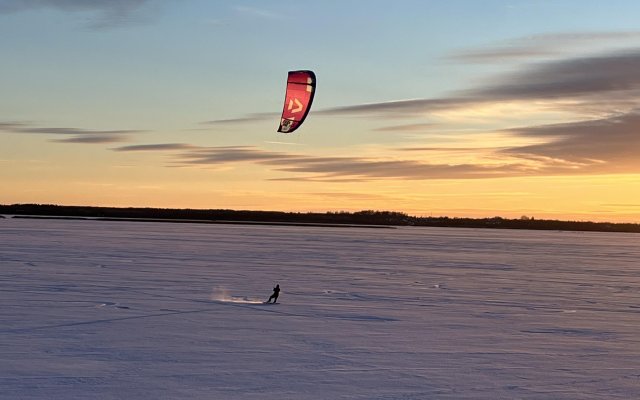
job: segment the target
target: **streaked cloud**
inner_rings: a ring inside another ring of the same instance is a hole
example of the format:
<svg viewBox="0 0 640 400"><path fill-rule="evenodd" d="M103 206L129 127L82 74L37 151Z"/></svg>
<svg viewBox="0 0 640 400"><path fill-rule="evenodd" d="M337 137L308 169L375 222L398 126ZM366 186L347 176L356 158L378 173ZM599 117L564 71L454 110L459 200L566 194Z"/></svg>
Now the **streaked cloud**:
<svg viewBox="0 0 640 400"><path fill-rule="evenodd" d="M547 108L566 111L567 119L573 116L574 121L502 130L512 136L533 139L535 144L495 149L494 157L508 156L530 166L526 173L546 174L619 173L640 173L640 162L636 161L640 150L640 105L640 48L627 51L534 64L525 67L520 71L494 78L490 84L469 90L452 98L434 99L422 99L351 106L324 111L328 114L356 114L391 117L398 114L413 117L436 116L444 110L458 109L460 113L473 113L474 107L484 104L497 104L516 100L526 107L528 101L534 109L535 103L544 102ZM426 129L428 124L417 123L382 128L386 130L403 132ZM511 168L509 173L517 175L524 171L520 168Z"/></svg>
<svg viewBox="0 0 640 400"><path fill-rule="evenodd" d="M277 113L252 113L242 117L227 119L214 120L201 122L202 125L224 125L241 124L249 122L263 121L271 119L276 119L281 115Z"/></svg>
<svg viewBox="0 0 640 400"><path fill-rule="evenodd" d="M230 163L253 162L261 163L274 162L280 162L285 160L302 159L304 156L279 152L269 151L250 146L220 146L218 147L205 147L195 148L186 152L181 153L176 157L176 161L185 164L201 164L212 165Z"/></svg>
<svg viewBox="0 0 640 400"><path fill-rule="evenodd" d="M564 101L562 107L587 110L607 105L603 112L616 111L632 107L639 102L640 94L640 47L623 51L585 57L575 57L566 59L526 65L516 72L500 75L489 80L489 84L458 92L450 97L400 100L344 106L314 111L314 115L359 115L379 117L423 117L438 111L469 108L475 105L498 102L521 101ZM278 117L277 113L258 113L236 118L204 122L211 125L253 122ZM426 128L428 124L417 123L384 127L378 129L391 131L396 130L406 131Z"/></svg>
<svg viewBox="0 0 640 400"><path fill-rule="evenodd" d="M28 125L28 124L16 122L0 122L0 131L13 131L21 128Z"/></svg>
<svg viewBox="0 0 640 400"><path fill-rule="evenodd" d="M414 179L482 178L508 176L524 174L528 167L524 165L510 164L450 164L431 164L416 160L357 157L327 157L265 150L252 146L189 147L185 145L173 144L156 144L158 145L129 146L113 149L117 151L173 151L172 159L174 163L170 166L220 166L238 164L256 164L269 167L273 170L292 174L292 176L273 178L277 180L337 181L343 182L393 178Z"/></svg>
<svg viewBox="0 0 640 400"><path fill-rule="evenodd" d="M406 179L410 180L433 179L467 179L509 176L522 167L517 165L502 165L494 166L475 164L431 164L415 160L374 159L351 157L344 157L340 158L310 158L298 160L293 164L284 160L272 160L263 164L278 166L277 170L285 172L311 174L308 178L318 181L339 181L345 178L350 179L368 180L381 179Z"/></svg>
<svg viewBox="0 0 640 400"><path fill-rule="evenodd" d="M473 110L481 105L500 103L546 101L549 111L572 113L592 114L596 113L596 117L628 111L640 105L640 47L603 51L599 54L585 56L567 55L562 59L555 59L521 65L515 72L505 73L486 79L486 84L455 92L446 97L396 100L334 107L312 111L315 116L361 116L391 118L404 117L425 118L435 113L456 110L466 111ZM549 48L571 44L580 45L595 42L609 43L614 42L640 42L640 32L599 32L593 33L567 33L532 36L514 41L515 45L499 51L480 50L475 53L470 52L464 53L467 58L507 55L534 54L539 47L538 52L549 52ZM279 113L254 113L235 118L207 121L205 125L222 125L241 124L278 118ZM432 123L416 122L379 127L378 131L414 132L429 129Z"/></svg>
<svg viewBox="0 0 640 400"><path fill-rule="evenodd" d="M348 182L387 179L423 180L428 179L470 179L550 175L570 175L596 173L640 173L640 164L636 161L640 148L640 114L632 114L599 120L508 129L508 133L516 137L536 139L540 144L521 146L428 146L406 147L389 150L386 156L350 156L330 157L291 152L265 150L255 146L228 146L204 147L179 143L137 145L114 148L113 151L145 151L170 152L171 166L206 166L227 167L244 164L260 165L277 172L291 174L287 176L272 178L276 180L329 181Z"/></svg>
<svg viewBox="0 0 640 400"><path fill-rule="evenodd" d="M519 72L497 78L495 84L469 91L469 97L482 101L511 100L565 99L569 98L589 100L591 96L601 99L605 97L609 100L620 100L627 101L636 95L635 91L640 90L640 48L598 56L573 58L565 60L530 65Z"/></svg>
<svg viewBox="0 0 640 400"><path fill-rule="evenodd" d="M137 145L133 145L114 148L111 150L123 152L148 151L173 151L190 149L195 146L187 144L179 143L169 143L167 144L159 144Z"/></svg>
<svg viewBox="0 0 640 400"><path fill-rule="evenodd" d="M274 141L264 141L264 143L271 144L281 145L294 146L305 146L305 144L301 143L292 142Z"/></svg>
<svg viewBox="0 0 640 400"><path fill-rule="evenodd" d="M21 133L43 134L56 135L76 135L80 136L85 135L120 135L145 132L144 131L134 130L90 130L74 128L45 127L38 128L22 128L13 129L14 132Z"/></svg>
<svg viewBox="0 0 640 400"><path fill-rule="evenodd" d="M599 46L607 47L637 45L640 40L640 32L632 31L621 32L573 32L533 35L504 42L500 44L479 49L472 49L459 52L448 58L453 61L489 63L495 62L516 61L554 57L555 58L588 48L592 49Z"/></svg>
<svg viewBox="0 0 640 400"><path fill-rule="evenodd" d="M479 104L494 102L547 100L551 101L566 102L562 106L576 110L606 105L604 112L616 112L622 109L628 109L638 104L640 97L640 47L624 51L586 57L576 57L563 60L525 65L517 72L500 75L491 79L489 84L459 92L450 97L429 99L415 99L392 101L337 107L316 112L320 115L353 115L386 116L391 117L402 116L425 117L431 112L469 107Z"/></svg>
<svg viewBox="0 0 640 400"><path fill-rule="evenodd" d="M461 152L474 153L479 151L494 150L502 150L507 148L501 147L445 147L440 147L435 146L431 147L408 147L396 149L399 151L408 152L431 152L435 151L440 152Z"/></svg>
<svg viewBox="0 0 640 400"><path fill-rule="evenodd" d="M268 19L282 19L283 17L282 15L262 8L253 7L245 6L237 6L233 8L237 12L241 14L246 15L253 17Z"/></svg>
<svg viewBox="0 0 640 400"><path fill-rule="evenodd" d="M640 112L632 112L622 115L598 120L520 128L510 130L515 135L547 139L546 143L505 149L502 153L523 157L530 156L536 156L576 163L593 172L640 172L640 163L637 158L640 153Z"/></svg>
<svg viewBox="0 0 640 400"><path fill-rule="evenodd" d="M409 132L421 132L426 131L432 129L437 126L437 124L431 123L416 123L414 124L408 124L388 126L377 128L374 130L385 132L396 132L400 131Z"/></svg>
<svg viewBox="0 0 640 400"><path fill-rule="evenodd" d="M0 123L0 132L19 134L33 134L42 135L69 136L62 139L53 139L52 142L67 143L73 143L96 144L123 142L129 140L132 135L147 132L140 130L91 130L75 128L61 127L38 127L25 123L8 122Z"/></svg>
<svg viewBox="0 0 640 400"><path fill-rule="evenodd" d="M335 115L370 115L375 116L388 115L393 113L397 115L422 115L426 112L434 110L456 108L468 104L476 103L478 99L459 97L461 98L419 99L398 100L337 107L317 111L313 114L334 116Z"/></svg>
<svg viewBox="0 0 640 400"><path fill-rule="evenodd" d="M51 142L64 143L91 144L103 144L123 142L127 141L129 139L125 136L119 135L92 135L90 136L74 136L69 138L61 139L54 139L50 140Z"/></svg>

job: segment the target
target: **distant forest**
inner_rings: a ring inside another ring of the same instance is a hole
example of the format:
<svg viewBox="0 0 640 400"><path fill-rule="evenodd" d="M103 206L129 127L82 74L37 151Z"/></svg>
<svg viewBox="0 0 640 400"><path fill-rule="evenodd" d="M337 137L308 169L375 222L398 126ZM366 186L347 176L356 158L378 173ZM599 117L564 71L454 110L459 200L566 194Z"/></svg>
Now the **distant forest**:
<svg viewBox="0 0 640 400"><path fill-rule="evenodd" d="M517 219L508 219L499 217L483 218L417 217L398 212L368 210L355 212L338 212L312 213L265 211L244 211L221 209L202 210L196 209L123 208L107 207L69 206L34 204L15 204L13 205L0 205L0 214L20 216L48 217L81 219L90 218L105 220L136 220L166 222L221 223L301 224L340 226L360 225L374 227L413 226L513 229L619 232L629 232L640 233L640 223L617 223L536 219L524 216Z"/></svg>

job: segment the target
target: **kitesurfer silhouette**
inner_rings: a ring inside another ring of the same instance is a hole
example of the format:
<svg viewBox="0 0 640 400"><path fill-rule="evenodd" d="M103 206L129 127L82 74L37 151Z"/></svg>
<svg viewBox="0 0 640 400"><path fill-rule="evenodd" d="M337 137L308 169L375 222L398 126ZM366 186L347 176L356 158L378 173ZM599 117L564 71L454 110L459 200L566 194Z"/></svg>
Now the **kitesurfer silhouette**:
<svg viewBox="0 0 640 400"><path fill-rule="evenodd" d="M275 304L279 295L280 289L279 284L277 284L276 287L273 288L273 293L266 302L266 303L270 303L272 298L273 299L274 299L273 303Z"/></svg>

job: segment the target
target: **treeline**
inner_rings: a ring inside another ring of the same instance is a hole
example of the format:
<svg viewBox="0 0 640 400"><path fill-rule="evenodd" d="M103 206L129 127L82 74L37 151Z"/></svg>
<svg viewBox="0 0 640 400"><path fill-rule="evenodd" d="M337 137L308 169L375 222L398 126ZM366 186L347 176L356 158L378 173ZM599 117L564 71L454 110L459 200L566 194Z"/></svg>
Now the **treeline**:
<svg viewBox="0 0 640 400"><path fill-rule="evenodd" d="M571 221L551 220L527 218L509 219L499 217L474 219L474 218L424 217L418 219L417 225L428 226L481 228L514 229L549 230L588 231L615 232L629 232L640 233L640 224L632 223L616 223L602 222L580 221Z"/></svg>
<svg viewBox="0 0 640 400"><path fill-rule="evenodd" d="M333 224L391 225L411 225L411 218L405 214L395 212L363 211L353 213L345 212L310 213L281 212L277 211L249 211L222 209L212 209L208 210L196 209L131 208L76 206L66 206L39 204L16 204L12 205L0 205L0 214L89 218L115 218L138 219L171 220L218 221L275 222Z"/></svg>
<svg viewBox="0 0 640 400"><path fill-rule="evenodd" d="M203 210L199 209L126 208L46 205L38 204L16 204L12 205L0 205L0 214L86 218L110 218L166 220L170 221L183 220L219 222L224 221L274 223L344 224L365 225L452 227L510 229L556 230L617 232L633 232L640 233L640 224L630 223L619 223L548 220L523 217L516 219L508 219L499 217L483 218L417 217L398 212L368 210L355 212L338 212L312 213L265 211L245 211L222 209Z"/></svg>

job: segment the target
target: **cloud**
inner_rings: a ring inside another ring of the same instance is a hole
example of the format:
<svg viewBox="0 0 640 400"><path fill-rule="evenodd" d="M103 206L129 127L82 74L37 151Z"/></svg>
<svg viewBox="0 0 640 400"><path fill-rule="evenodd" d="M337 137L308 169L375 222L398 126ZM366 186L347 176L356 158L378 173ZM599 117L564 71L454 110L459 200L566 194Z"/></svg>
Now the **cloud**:
<svg viewBox="0 0 640 400"><path fill-rule="evenodd" d="M189 149L195 147L189 144L175 143L170 143L168 144L159 144L137 145L125 146L111 149L111 150L122 152L149 151L171 151L184 150Z"/></svg>
<svg viewBox="0 0 640 400"><path fill-rule="evenodd" d="M277 177L272 180L353 182L386 179L422 180L427 179L470 179L552 175L568 175L598 173L640 173L640 163L636 162L640 151L640 112L597 120L506 129L502 132L521 138L534 139L538 144L523 146L480 147L476 146L456 147L425 146L396 148L397 158L356 156L327 157L290 152L264 150L254 146L228 146L204 147L180 143L157 144L126 146L112 149L116 151L146 151L171 152L172 166L229 166L245 164L259 165L290 176ZM436 158L425 155L434 152L440 153ZM466 160L470 161L444 162L435 160Z"/></svg>
<svg viewBox="0 0 640 400"><path fill-rule="evenodd" d="M392 116L411 115L422 114L427 111L456 108L465 104L476 102L476 99L466 98L459 98L423 99L416 99L398 100L347 106L336 107L318 111L313 113L319 115L327 115L331 116L340 115L367 115L382 116L380 115Z"/></svg>
<svg viewBox="0 0 640 400"><path fill-rule="evenodd" d="M389 126L382 127L374 129L377 131L388 132L399 132L397 131L406 132L422 132L431 130L438 125L431 123L416 123L414 124L408 124Z"/></svg>
<svg viewBox="0 0 640 400"><path fill-rule="evenodd" d="M20 128L12 129L13 132L25 133L40 134L65 135L76 135L80 136L87 135L101 135L105 136L110 135L121 135L144 132L145 131L133 130L90 130L74 128L61 128L55 127L33 128L18 127Z"/></svg>
<svg viewBox="0 0 640 400"><path fill-rule="evenodd" d="M518 147L502 150L501 153L521 157L542 157L555 160L563 160L568 163L574 163L582 169L592 172L640 172L640 163L637 158L640 153L640 112L631 112L626 114L598 120L510 129L510 133L521 136L546 139L546 143Z"/></svg>
<svg viewBox="0 0 640 400"><path fill-rule="evenodd" d="M523 67L519 72L501 75L489 80L486 85L459 92L450 97L430 99L414 99L364 104L339 107L324 110L314 113L321 115L363 115L381 117L396 117L400 116L421 117L437 111L449 110L489 103L515 101L565 101L576 111L607 105L605 112L617 112L637 105L640 100L640 48L588 57L576 57L564 60L533 64Z"/></svg>
<svg viewBox="0 0 640 400"><path fill-rule="evenodd" d="M128 146L112 149L116 151L173 151L171 166L224 166L246 164L255 164L268 167L275 171L292 174L291 176L274 178L278 180L330 181L351 182L379 179L450 179L454 178L467 179L510 176L526 174L529 167L515 163L493 164L482 165L478 164L431 164L416 160L405 160L361 157L326 157L266 150L251 146L233 146L201 147L182 144L155 144L151 145Z"/></svg>
<svg viewBox="0 0 640 400"><path fill-rule="evenodd" d="M448 97L395 100L335 107L322 110L314 110L312 114L320 116L361 116L386 118L409 117L424 117L434 112L471 108L478 105L497 102L540 101L565 102L566 104L557 104L558 108L566 107L566 111L588 113L597 109L602 114L635 108L640 101L640 48L636 47L587 56L573 56L562 59L525 64L516 72L502 74L486 80L486 84L453 93ZM517 49L511 48L495 54L535 54L531 48L554 46L562 47L562 43L587 43L593 41L609 42L626 39L640 39L640 32L602 32L540 35L515 41L527 44ZM278 113L254 113L242 117L204 122L209 125L238 124L277 118ZM377 128L381 131L409 131L429 128L427 123L415 123ZM474 55L466 53L469 57Z"/></svg>
<svg viewBox="0 0 640 400"><path fill-rule="evenodd" d="M313 179L318 181L337 180L345 178L365 180L380 179L404 179L411 180L434 179L464 179L502 177L514 174L522 166L514 165L504 165L492 166L476 164L431 164L415 160L400 160L374 159L351 157L342 157L340 158L310 158L298 160L294 163L279 160L267 162L265 164L278 166L278 170L287 172L312 174Z"/></svg>
<svg viewBox="0 0 640 400"><path fill-rule="evenodd" d="M398 151L409 152L431 152L435 151L442 152L460 152L473 153L481 151L492 150L501 150L506 148L504 147L449 147L445 147L433 146L431 147L415 147L399 148Z"/></svg>
<svg viewBox="0 0 640 400"><path fill-rule="evenodd" d="M23 134L56 135L54 136L70 136L63 139L55 139L51 141L62 143L73 143L96 144L111 143L127 141L131 135L146 132L141 130L92 130L73 128L49 127L35 127L31 124L11 122L0 123L0 131L8 133Z"/></svg>
<svg viewBox="0 0 640 400"><path fill-rule="evenodd" d="M283 19L284 17L280 14L269 11L264 9L252 7L244 6L237 6L234 8L236 12L253 17L261 18L266 19Z"/></svg>
<svg viewBox="0 0 640 400"><path fill-rule="evenodd" d="M217 147L196 147L186 152L181 153L177 158L178 162L191 165L198 164L211 165L233 163L250 162L265 163L269 161L280 161L304 158L304 156L289 154L282 152L277 152L262 150L256 147L248 146L221 146Z"/></svg>
<svg viewBox="0 0 640 400"><path fill-rule="evenodd" d="M85 12L93 13L97 17L88 25L92 28L99 29L113 27L129 23L141 17L140 11L145 6L153 2L158 2L158 0L0 0L0 14L6 14L46 8L59 10L65 12Z"/></svg>
<svg viewBox="0 0 640 400"><path fill-rule="evenodd" d="M201 122L201 124L206 125L224 125L241 124L249 122L262 121L273 119L277 119L280 114L276 113L254 113L241 117L229 119L213 120L209 121Z"/></svg>
<svg viewBox="0 0 640 400"><path fill-rule="evenodd" d="M63 143L93 144L101 144L123 142L128 140L127 137L120 135L93 135L89 136L74 136L69 138L61 139L55 139L51 140L52 142Z"/></svg>
<svg viewBox="0 0 640 400"><path fill-rule="evenodd" d="M486 84L453 93L448 97L398 100L342 106L312 111L315 116L359 116L385 119L433 117L446 112L456 111L458 120L465 112L469 115L480 106L511 103L521 104L522 113L526 113L531 102L546 102L542 107L543 112L580 115L594 118L627 112L640 106L640 47L588 56L575 56L564 59L527 64L522 66L517 72L505 73L486 80ZM548 35L533 37L532 42L574 41L580 42L598 38L603 41L619 38L640 38L640 32L624 32L620 33L595 33ZM415 132L443 129L442 125L434 123L415 122L379 127L377 131L400 132ZM208 125L224 125L241 124L278 118L278 113L256 113L237 118L209 121L202 123Z"/></svg>
<svg viewBox="0 0 640 400"><path fill-rule="evenodd" d="M13 131L21 128L27 125L25 123L11 122L0 122L0 131Z"/></svg>
<svg viewBox="0 0 640 400"><path fill-rule="evenodd" d="M583 57L532 65L517 73L499 77L499 82L488 86L470 91L469 96L479 101L561 99L587 99L591 96L628 100L630 95L635 96L640 88L640 49L634 49L624 52L588 57Z"/></svg>
<svg viewBox="0 0 640 400"><path fill-rule="evenodd" d="M590 57L575 57L564 60L532 64L523 68L518 72L497 77L485 85L459 93L449 98L408 100L351 106L325 110L325 114L345 114L368 115L379 117L422 117L435 114L441 111L460 109L461 113L483 104L494 104L504 102L520 102L524 105L545 102L574 116L575 122L535 126L501 130L513 136L532 139L538 144L493 149L496 158L508 156L512 166L496 171L489 168L490 174L506 175L535 174L539 175L601 173L640 173L640 163L636 160L640 151L640 61L640 49L632 49L622 52L614 52ZM488 170L484 168L474 171L462 167L437 169L416 164L416 172L427 177L434 174L455 175L464 178L479 175L486 177ZM430 125L418 123L386 127L381 129L391 131L409 131L425 129Z"/></svg>
<svg viewBox="0 0 640 400"><path fill-rule="evenodd" d="M621 32L574 32L534 35L512 40L498 45L477 49L473 49L459 52L449 57L451 61L482 63L502 62L511 60L518 61L543 58L556 57L588 47L592 49L598 45L610 47L637 44L640 39L640 32L632 31L625 31Z"/></svg>

